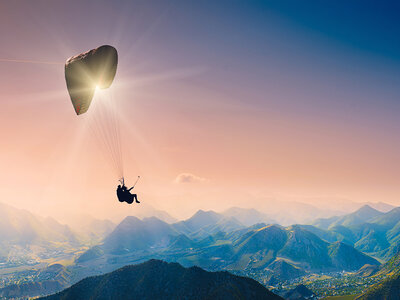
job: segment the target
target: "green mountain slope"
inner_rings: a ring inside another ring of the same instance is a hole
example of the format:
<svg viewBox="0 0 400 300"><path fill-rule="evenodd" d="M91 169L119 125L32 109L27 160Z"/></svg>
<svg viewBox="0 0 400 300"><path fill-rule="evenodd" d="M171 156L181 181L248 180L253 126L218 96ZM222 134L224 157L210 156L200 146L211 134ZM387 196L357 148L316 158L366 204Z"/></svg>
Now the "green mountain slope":
<svg viewBox="0 0 400 300"><path fill-rule="evenodd" d="M398 274L388 278L382 282L374 285L370 288L365 293L355 299L360 300L396 300L400 299L400 274Z"/></svg>
<svg viewBox="0 0 400 300"><path fill-rule="evenodd" d="M360 268L366 264L373 265L379 265L379 262L373 258L366 255L358 251L352 247L346 244L339 242L331 244L328 248L329 248L328 254L331 259L334 266L339 269L341 268L345 270L356 270Z"/></svg>
<svg viewBox="0 0 400 300"><path fill-rule="evenodd" d="M268 282L270 285L274 285L280 282L290 280L307 274L306 273L305 271L288 263L284 260L283 259L279 259L277 260L276 260L268 266L265 270L271 271L271 275L267 277L269 277Z"/></svg>

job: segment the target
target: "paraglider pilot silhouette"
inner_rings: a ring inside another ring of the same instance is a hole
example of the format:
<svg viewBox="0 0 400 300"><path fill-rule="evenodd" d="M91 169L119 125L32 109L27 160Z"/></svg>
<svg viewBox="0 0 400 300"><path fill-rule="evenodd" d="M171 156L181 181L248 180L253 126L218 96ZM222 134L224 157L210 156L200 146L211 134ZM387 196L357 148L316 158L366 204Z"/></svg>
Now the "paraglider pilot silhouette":
<svg viewBox="0 0 400 300"><path fill-rule="evenodd" d="M116 74L118 62L118 52L113 46L107 45L103 45L99 47L71 57L65 62L65 76L67 88L74 108L77 115L83 114L87 112L97 89L108 89L111 85ZM100 115L95 113L92 116L98 119L95 127L99 129L99 135L102 143L107 144L112 158L113 165L118 172L118 174L122 174L122 154L121 149L116 148L120 145L118 130L117 120L112 112L107 112L105 109ZM120 178L120 184L117 189L117 197L120 202L126 202L131 205L134 201L138 203L137 195L129 192L134 188L140 177L140 175L133 186L128 189L125 185L124 178ZM112 116L108 119L105 117Z"/></svg>
<svg viewBox="0 0 400 300"><path fill-rule="evenodd" d="M135 194L131 194L130 190L131 191L134 188L140 177L139 175L138 178L135 183L131 188L127 189L127 188L125 185L124 179L123 177L120 181L122 185L118 185L117 192L117 196L119 201L122 202L127 202L128 204L132 204L134 201L134 199L136 203L140 203L137 198L137 195Z"/></svg>

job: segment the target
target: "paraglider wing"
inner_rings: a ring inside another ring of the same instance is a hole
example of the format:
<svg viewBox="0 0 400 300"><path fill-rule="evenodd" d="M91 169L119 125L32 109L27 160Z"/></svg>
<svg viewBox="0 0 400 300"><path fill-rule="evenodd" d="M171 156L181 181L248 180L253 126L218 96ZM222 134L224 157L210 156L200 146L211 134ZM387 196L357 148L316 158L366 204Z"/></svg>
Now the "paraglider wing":
<svg viewBox="0 0 400 300"><path fill-rule="evenodd" d="M72 103L77 114L78 115L85 113L88 109L95 92L96 86L102 89L110 87L115 76L118 62L118 56L117 51L113 46L105 45L80 54L79 54L68 59L65 65L65 77L68 90Z"/></svg>

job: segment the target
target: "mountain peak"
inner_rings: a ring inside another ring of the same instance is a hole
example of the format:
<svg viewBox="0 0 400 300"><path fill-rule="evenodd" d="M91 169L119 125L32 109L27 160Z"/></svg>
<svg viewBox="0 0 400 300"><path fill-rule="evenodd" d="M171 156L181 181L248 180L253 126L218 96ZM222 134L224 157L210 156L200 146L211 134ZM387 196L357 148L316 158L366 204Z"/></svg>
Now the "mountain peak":
<svg viewBox="0 0 400 300"><path fill-rule="evenodd" d="M197 211L192 217L193 219L193 217L206 216L218 216L219 214L211 210L206 211L201 209Z"/></svg>
<svg viewBox="0 0 400 300"><path fill-rule="evenodd" d="M379 212L379 211L371 207L370 205L366 204L364 205L357 210L357 212Z"/></svg>
<svg viewBox="0 0 400 300"><path fill-rule="evenodd" d="M362 218L359 220L363 222L367 221L372 218L382 215L383 213L371 207L371 206L367 204L365 205L364 205L356 211L349 215L357 216L358 218Z"/></svg>
<svg viewBox="0 0 400 300"><path fill-rule="evenodd" d="M65 299L77 299L76 295L79 295L79 299L99 299L106 294L108 298L119 299L127 299L133 297L139 299L229 299L254 299L277 300L282 298L274 294L259 283L253 279L237 276L227 272L208 272L198 267L185 268L177 263L169 263L159 260L153 259L137 265L130 265L106 274L98 276L86 278L57 294L43 298L48 300L64 298Z"/></svg>
<svg viewBox="0 0 400 300"><path fill-rule="evenodd" d="M142 221L138 218L134 216L127 216L118 224L117 228L125 227L129 227L138 225L142 223Z"/></svg>
<svg viewBox="0 0 400 300"><path fill-rule="evenodd" d="M142 222L158 223L166 223L166 222L162 220L155 216L150 216L152 217L147 217L142 220Z"/></svg>
<svg viewBox="0 0 400 300"><path fill-rule="evenodd" d="M223 218L223 216L211 210L207 211L202 210L198 210L192 217L185 221L188 223L194 225L196 224L196 226L199 225L203 226L213 224L211 223L216 223Z"/></svg>

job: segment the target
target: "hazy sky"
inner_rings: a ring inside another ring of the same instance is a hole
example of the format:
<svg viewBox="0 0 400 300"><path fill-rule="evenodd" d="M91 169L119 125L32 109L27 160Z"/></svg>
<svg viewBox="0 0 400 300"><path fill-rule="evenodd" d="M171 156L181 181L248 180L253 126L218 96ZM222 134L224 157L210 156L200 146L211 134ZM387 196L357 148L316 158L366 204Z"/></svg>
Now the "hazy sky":
<svg viewBox="0 0 400 300"><path fill-rule="evenodd" d="M119 51L119 66L112 90L120 115L125 175L129 184L140 174L143 180L136 186L139 197L143 202L168 211L176 216L189 214L195 209L221 209L232 205L261 206L266 198L339 198L354 201L383 201L400 205L400 20L398 16L400 4L388 1L304 1L102 1L14 0L0 2L0 139L0 200L18 207L24 207L43 215L68 212L90 213L96 216L109 217L122 213L131 214L141 210L140 206L130 207L120 204L115 197L117 179L87 129L87 118L75 115L65 84L63 64L68 57L104 44L114 45ZM56 64L42 64L7 62L6 59L53 62Z"/></svg>

